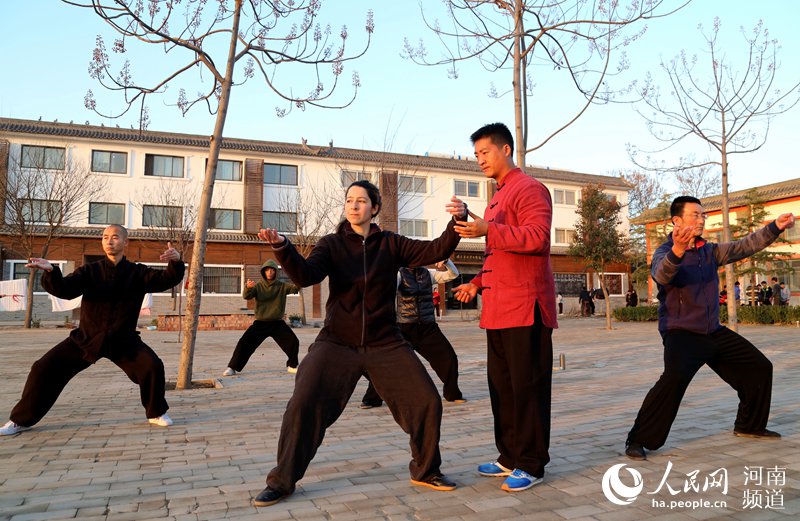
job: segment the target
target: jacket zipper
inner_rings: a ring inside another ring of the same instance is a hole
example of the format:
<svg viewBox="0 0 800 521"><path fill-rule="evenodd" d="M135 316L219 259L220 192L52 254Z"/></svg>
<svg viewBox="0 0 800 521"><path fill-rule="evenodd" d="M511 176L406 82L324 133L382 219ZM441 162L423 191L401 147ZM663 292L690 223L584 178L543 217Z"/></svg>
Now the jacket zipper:
<svg viewBox="0 0 800 521"><path fill-rule="evenodd" d="M365 346L366 322L366 313L365 304L367 293L367 271L365 237L362 237L362 255L363 263L364 285L364 292L362 298L362 302L361 306L362 310L362 325L361 346Z"/></svg>

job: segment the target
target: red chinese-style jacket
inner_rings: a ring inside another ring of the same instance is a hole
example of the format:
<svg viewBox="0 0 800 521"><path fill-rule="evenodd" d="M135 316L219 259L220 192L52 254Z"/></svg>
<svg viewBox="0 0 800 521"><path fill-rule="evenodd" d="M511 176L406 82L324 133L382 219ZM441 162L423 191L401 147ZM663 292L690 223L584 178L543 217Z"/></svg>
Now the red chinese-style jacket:
<svg viewBox="0 0 800 521"><path fill-rule="evenodd" d="M552 216L552 203L548 189L540 182L522 172L518 167L505 176L485 211L484 218L489 225L482 270L471 282L478 287L482 297L482 309L480 327L488 329L501 329L533 325L535 304L539 305L544 327L557 328L554 278L550 262L550 239Z"/></svg>

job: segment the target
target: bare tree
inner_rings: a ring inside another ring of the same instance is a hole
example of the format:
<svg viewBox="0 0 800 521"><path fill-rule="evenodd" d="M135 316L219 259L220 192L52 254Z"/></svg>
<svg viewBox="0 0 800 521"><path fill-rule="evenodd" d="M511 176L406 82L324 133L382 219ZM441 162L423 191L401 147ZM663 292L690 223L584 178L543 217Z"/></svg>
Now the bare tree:
<svg viewBox="0 0 800 521"><path fill-rule="evenodd" d="M800 99L800 81L795 82L787 89L780 89L776 83L779 64L777 60L778 44L760 22L749 33L740 28L745 44L745 52L733 54L742 58L741 71L735 68L735 59L729 59L718 39L721 25L719 18L715 18L710 33L699 27L706 42L707 55L702 59L695 55L690 57L683 50L678 57L660 65L670 90L667 99L662 98L660 85L664 81L649 75L639 90L645 109L636 109L645 120L652 136L661 144L660 148L645 152L651 154L669 151L685 138L696 137L713 153L718 154L718 158L698 162L691 157L681 159L668 170L678 173L713 165L721 169L723 241L727 243L731 239L728 194L728 174L729 156L757 151L767 141L770 119L795 107ZM728 326L737 331L737 311L734 299L728 299ZM730 264L725 267L727 295L734 295L734 267ZM633 161L641 167L637 159L639 148L630 147L629 152Z"/></svg>
<svg viewBox="0 0 800 521"><path fill-rule="evenodd" d="M709 164L702 164L675 171L674 175L677 182L677 193L684 195L689 195L700 199L721 193L722 189L721 182L721 177L716 170L715 165Z"/></svg>
<svg viewBox="0 0 800 521"><path fill-rule="evenodd" d="M628 197L628 214L630 219L634 220L645 211L658 206L668 194L658 175L644 170L620 170L613 173L627 182L629 186ZM631 223L629 228L630 234L628 257L631 265L631 276L633 284L637 286L645 286L649 277L649 271L647 263L647 232L645 224L637 224Z"/></svg>
<svg viewBox="0 0 800 521"><path fill-rule="evenodd" d="M320 185L298 191L286 191L279 195L277 203L278 212L287 217L285 223L268 223L279 229L286 230L297 250L304 257L308 257L320 237L334 231L341 214L342 202L341 190L339 186L338 178L334 180L328 180ZM302 287L299 293L302 324L307 323L304 293Z"/></svg>
<svg viewBox="0 0 800 521"><path fill-rule="evenodd" d="M106 190L106 179L92 174L86 165L67 156L65 148L31 146L22 148L19 155L9 154L9 170L6 183L0 183L0 200L4 205L5 222L4 226L12 240L10 248L20 258L47 257L51 243L63 235L66 227L85 220L90 200L99 200ZM27 289L27 305L24 322L24 328L31 328L34 284L39 270L30 270Z"/></svg>
<svg viewBox="0 0 800 521"><path fill-rule="evenodd" d="M513 96L518 165L525 166L526 154L541 147L579 118L592 103L605 103L615 95L608 80L628 67L627 57L621 52L618 57L616 52L641 36L645 30L644 21L668 15L686 5L689 1L680 1L676 9L667 9L668 0L645 0L633 2L610 2L599 0L554 0L546 3L529 0L444 0L447 22L429 19L422 4L420 8L426 25L444 45L444 57L429 60L427 48L422 41L413 46L406 37L403 55L417 63L428 65L448 65L449 76L457 78L459 61L476 60L489 72L511 70L511 81L499 89L492 85L488 94L497 98L510 92ZM544 71L557 75L563 75L585 100L581 105L568 112L555 130L538 125L531 128L528 98L532 97ZM530 130L545 132L531 144ZM637 25L636 31L630 31L632 25Z"/></svg>
<svg viewBox="0 0 800 521"><path fill-rule="evenodd" d="M188 82L199 82L206 89L193 96L183 87L179 88L175 104L184 114L196 105L203 105L216 116L214 130L210 137L208 159L198 211L188 285L185 334L176 388L183 389L191 387L192 365L201 298L202 274L214 180L232 88L256 77L285 105L276 109L277 116L285 116L293 107L303 110L308 106L342 108L351 104L361 83L356 72L352 77L353 95L339 102L333 97L346 63L366 53L374 27L370 10L365 26L367 41L362 49L347 56L348 29L344 26L338 34L317 23L323 0L299 0L295 2L260 0L217 2L208 7L206 0L186 0L180 3L169 0L92 0L88 2L62 0L66 3L91 10L119 34L113 45L113 53L125 53L129 44L142 43L186 57L184 64L165 73L162 78L146 85L135 82L130 62L125 60L118 73L112 72L104 40L99 35L89 70L90 75L106 88L121 92L125 99L124 109L112 117L119 117L135 105L140 113L140 128L147 124L146 98L152 94L161 93L188 75ZM303 90L298 65L311 71L310 86ZM90 90L84 102L88 108L100 112ZM287 69L295 72L285 78L278 73ZM148 61L147 66L151 70L155 61ZM332 80L327 88L325 78Z"/></svg>

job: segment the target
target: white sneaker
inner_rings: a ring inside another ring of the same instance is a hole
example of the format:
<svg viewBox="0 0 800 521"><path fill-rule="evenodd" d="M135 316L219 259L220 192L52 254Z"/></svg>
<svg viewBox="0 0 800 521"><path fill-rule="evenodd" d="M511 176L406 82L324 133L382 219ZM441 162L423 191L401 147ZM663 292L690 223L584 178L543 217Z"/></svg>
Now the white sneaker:
<svg viewBox="0 0 800 521"><path fill-rule="evenodd" d="M222 375L225 376L232 376L237 374L237 371L232 369L233 368L228 367L223 373Z"/></svg>
<svg viewBox="0 0 800 521"><path fill-rule="evenodd" d="M163 427L168 427L174 424L169 416L166 413L156 418L149 418L148 421L151 424Z"/></svg>
<svg viewBox="0 0 800 521"><path fill-rule="evenodd" d="M291 374L296 374L297 372L297 367L295 367L287 366L287 372Z"/></svg>
<svg viewBox="0 0 800 521"><path fill-rule="evenodd" d="M31 427L28 427L17 424L14 422L9 420L0 430L0 435L5 436L17 434L17 433L31 429Z"/></svg>

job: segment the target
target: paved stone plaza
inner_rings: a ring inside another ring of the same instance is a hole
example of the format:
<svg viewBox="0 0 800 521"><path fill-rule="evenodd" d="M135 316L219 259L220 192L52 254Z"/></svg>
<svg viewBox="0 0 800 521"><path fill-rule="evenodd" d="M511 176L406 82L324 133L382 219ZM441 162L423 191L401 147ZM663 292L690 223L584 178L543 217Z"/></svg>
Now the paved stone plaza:
<svg viewBox="0 0 800 521"><path fill-rule="evenodd" d="M409 442L386 407L362 411L358 406L366 385L362 380L341 418L332 428L294 495L272 507L254 508L250 501L264 486L265 475L274 464L280 420L293 386L293 375L286 373L284 355L270 339L259 349L241 375L221 379L225 388L167 392L175 426L164 429L147 424L136 387L114 365L104 359L74 378L51 411L34 430L0 439L0 519L23 520L79 519L272 520L498 520L507 519L568 520L713 519L797 519L800 515L800 424L797 404L800 386L800 329L768 326L744 326L740 330L768 356L775 368L770 427L785 435L781 441L746 440L731 435L738 397L708 368L702 369L691 385L666 445L643 462L634 462L623 456L624 440L645 394L661 372L661 346L654 324L614 324L614 331L605 331L603 319L564 318L554 336L556 367L559 353L566 356L566 370L554 373L551 457L544 483L524 492L510 494L500 490L501 479L479 477L475 466L496 457L486 378L485 337L475 322L448 317L441 325L459 354L462 390L469 401L464 404L445 403L442 430L443 471L460 485L455 492L438 492L408 483ZM4 422L19 396L31 363L68 333L62 328L26 329L0 328L0 416ZM200 332L194 363L195 379L219 377L241 332ZM180 352L176 332L142 331L143 338L164 358L169 381L175 379ZM633 473L640 472L642 488L631 504L613 504L600 487L605 473L619 463L619 484L634 487ZM298 330L302 353L319 330L308 327Z"/></svg>

